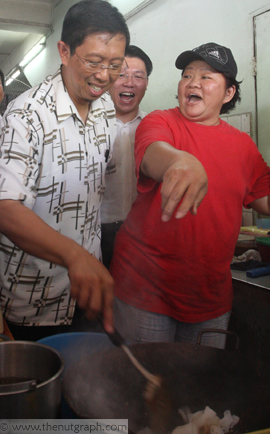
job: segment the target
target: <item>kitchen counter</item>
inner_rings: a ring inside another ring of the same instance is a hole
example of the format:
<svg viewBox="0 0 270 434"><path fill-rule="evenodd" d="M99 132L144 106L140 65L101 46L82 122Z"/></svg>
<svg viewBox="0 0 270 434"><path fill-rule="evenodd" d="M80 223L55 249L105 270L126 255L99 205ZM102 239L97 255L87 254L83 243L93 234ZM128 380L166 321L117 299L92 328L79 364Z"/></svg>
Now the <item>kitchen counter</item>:
<svg viewBox="0 0 270 434"><path fill-rule="evenodd" d="M234 296L231 316L228 329L238 335L240 341L239 348L240 352L248 356L257 358L270 364L270 275L262 276L254 278L247 277L245 271L231 270L232 274L232 280L234 292Z"/></svg>
<svg viewBox="0 0 270 434"><path fill-rule="evenodd" d="M246 271L235 270L231 270L232 278L233 280L237 280L251 285L256 286L270 290L270 275L262 276L253 278L251 277L247 277L246 275Z"/></svg>

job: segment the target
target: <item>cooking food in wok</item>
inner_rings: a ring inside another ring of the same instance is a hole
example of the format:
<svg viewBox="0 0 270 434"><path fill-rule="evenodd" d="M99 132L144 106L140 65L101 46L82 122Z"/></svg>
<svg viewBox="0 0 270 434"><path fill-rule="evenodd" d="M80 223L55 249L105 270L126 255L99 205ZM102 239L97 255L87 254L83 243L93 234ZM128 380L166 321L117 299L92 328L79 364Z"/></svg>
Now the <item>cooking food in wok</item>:
<svg viewBox="0 0 270 434"><path fill-rule="evenodd" d="M164 378L169 391L172 402L170 413L167 417L165 430L170 432L176 427L185 423L178 409L188 405L192 413L203 410L207 406L214 410L219 418L223 417L225 411L230 410L231 414L239 416L240 420L234 427L232 432L241 433L268 428L270 424L270 366L255 359L244 356L237 351L229 351L198 345L171 343L147 343L131 345L133 354L149 371ZM73 411L81 418L129 419L129 431L135 433L149 426L149 419L159 415L152 412L143 398L146 380L130 362L124 352L117 348L111 348L105 351L83 357L68 370L64 376L63 389L64 395Z"/></svg>

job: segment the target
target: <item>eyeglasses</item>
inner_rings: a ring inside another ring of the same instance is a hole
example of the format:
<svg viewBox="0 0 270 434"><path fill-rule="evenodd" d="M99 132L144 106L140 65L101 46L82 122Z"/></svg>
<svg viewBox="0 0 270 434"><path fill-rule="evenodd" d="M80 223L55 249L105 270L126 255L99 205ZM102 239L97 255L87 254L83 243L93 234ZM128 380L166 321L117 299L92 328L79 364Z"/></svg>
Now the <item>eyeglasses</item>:
<svg viewBox="0 0 270 434"><path fill-rule="evenodd" d="M139 84L143 82L147 77L145 74L137 73L128 74L124 72L122 70L118 78L118 80L122 80L122 81L131 77L135 83ZM126 67L125 69L127 69Z"/></svg>
<svg viewBox="0 0 270 434"><path fill-rule="evenodd" d="M80 57L75 50L75 53L79 59L83 64L85 67L89 72L98 73L107 68L109 75L119 76L120 74L122 69L123 61L119 64L114 64L107 66L103 64L100 63L102 62L94 62L86 60ZM127 67L126 65L125 70Z"/></svg>

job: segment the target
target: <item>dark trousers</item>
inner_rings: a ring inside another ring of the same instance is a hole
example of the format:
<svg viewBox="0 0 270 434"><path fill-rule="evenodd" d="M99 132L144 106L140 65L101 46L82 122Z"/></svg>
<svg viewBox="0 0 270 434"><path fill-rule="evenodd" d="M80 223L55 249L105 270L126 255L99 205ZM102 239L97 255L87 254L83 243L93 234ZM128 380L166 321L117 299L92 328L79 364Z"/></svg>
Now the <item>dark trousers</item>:
<svg viewBox="0 0 270 434"><path fill-rule="evenodd" d="M115 239L116 235L120 228L123 222L124 221L118 221L120 222L102 224L101 227L101 247L102 251L103 263L107 269L109 269L112 258Z"/></svg>
<svg viewBox="0 0 270 434"><path fill-rule="evenodd" d="M42 326L21 326L15 325L6 320L6 322L15 340L37 341L45 337L54 335L56 334L74 332L103 332L102 327L98 321L89 321L85 316L84 311L81 310L76 306L74 315L73 320L71 325Z"/></svg>

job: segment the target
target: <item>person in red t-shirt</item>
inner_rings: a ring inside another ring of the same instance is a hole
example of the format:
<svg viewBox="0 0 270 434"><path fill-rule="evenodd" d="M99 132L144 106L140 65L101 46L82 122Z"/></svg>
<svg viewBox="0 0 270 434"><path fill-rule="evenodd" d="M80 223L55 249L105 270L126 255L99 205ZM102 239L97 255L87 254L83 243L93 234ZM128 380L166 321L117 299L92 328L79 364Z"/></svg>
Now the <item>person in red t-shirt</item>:
<svg viewBox="0 0 270 434"><path fill-rule="evenodd" d="M115 299L114 322L116 327L129 342L165 341L196 342L198 332L204 328L226 329L229 321L233 295L230 266L241 225L242 207L251 207L261 214L270 215L270 170L251 138L220 119L220 114L229 112L240 99L240 83L236 80L237 66L230 49L215 43L207 43L191 51L182 52L176 60L176 67L184 71L178 86L178 107L168 110L152 112L143 119L136 132L135 155L139 193L125 222L117 236L113 258L110 270L115 281ZM186 189L193 162L200 161L208 176L208 192L202 201L207 185L201 183L201 190L186 193L179 206L179 201ZM203 334L202 344L224 348L226 335L218 333ZM186 206L187 201L186 194L196 198L192 207ZM186 166L181 159L182 155L190 160Z"/></svg>

